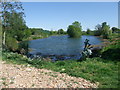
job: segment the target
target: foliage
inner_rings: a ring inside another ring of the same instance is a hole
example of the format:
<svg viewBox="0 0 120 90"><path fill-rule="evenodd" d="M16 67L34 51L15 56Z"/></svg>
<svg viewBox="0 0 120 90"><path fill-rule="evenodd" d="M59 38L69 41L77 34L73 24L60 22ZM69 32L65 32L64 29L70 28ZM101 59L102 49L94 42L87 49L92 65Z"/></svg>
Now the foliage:
<svg viewBox="0 0 120 90"><path fill-rule="evenodd" d="M56 31L51 30L50 33L52 35L57 35L58 32Z"/></svg>
<svg viewBox="0 0 120 90"><path fill-rule="evenodd" d="M63 29L59 29L57 33L58 34L64 34L64 30Z"/></svg>
<svg viewBox="0 0 120 90"><path fill-rule="evenodd" d="M24 15L23 10L24 10L22 6L21 2L17 2L18 1L16 0L16 2L12 1L7 0L6 2L0 2L2 10L2 16L1 14L2 18L2 24L5 28L9 29L7 27L12 24L9 23L13 22L10 20L14 19L12 18L18 14L16 13L18 13L23 16ZM13 15L13 16L12 17L12 15Z"/></svg>
<svg viewBox="0 0 120 90"><path fill-rule="evenodd" d="M28 45L28 41L22 41L24 42L20 42L19 45L18 52L24 55L26 55L28 52L28 47L29 49Z"/></svg>
<svg viewBox="0 0 120 90"><path fill-rule="evenodd" d="M25 64L26 65L31 64L31 66L36 64L37 62L36 61L38 60L32 61L34 60L26 57L26 56L16 53L10 52L6 52L6 51L2 53L3 57L2 57L4 61L5 59L8 63L19 64ZM40 62L41 61L42 64L42 61L41 60L38 61ZM41 63L39 63L39 64L40 64Z"/></svg>
<svg viewBox="0 0 120 90"><path fill-rule="evenodd" d="M113 61L117 61L117 60L120 61L120 39L118 38L118 40L116 38L115 39L114 38L112 42L114 42L115 43L103 48L103 50L102 50L102 58L104 58L104 59L108 59ZM116 39L116 40L115 40Z"/></svg>
<svg viewBox="0 0 120 90"><path fill-rule="evenodd" d="M86 32L89 36L91 34L91 30L88 28Z"/></svg>
<svg viewBox="0 0 120 90"><path fill-rule="evenodd" d="M99 36L102 34L102 26L99 24L95 26L95 30L94 35Z"/></svg>
<svg viewBox="0 0 120 90"><path fill-rule="evenodd" d="M24 31L18 30L16 30L14 36L12 37L16 36L15 37L18 41L22 41L24 37Z"/></svg>
<svg viewBox="0 0 120 90"><path fill-rule="evenodd" d="M110 29L110 26L106 24L108 23L104 22L102 24L102 32L103 38L107 39L107 37L108 39L111 34L112 33Z"/></svg>
<svg viewBox="0 0 120 90"><path fill-rule="evenodd" d="M64 66L65 64L65 62L57 61L56 64L58 66Z"/></svg>
<svg viewBox="0 0 120 90"><path fill-rule="evenodd" d="M78 21L76 21L71 24L73 25L69 25L67 31L68 35L71 37L80 37L82 33L82 31L81 33L82 27Z"/></svg>
<svg viewBox="0 0 120 90"><path fill-rule="evenodd" d="M108 46L103 48L102 53L102 57L86 58L86 60L84 61L78 62L75 60L58 61L54 62L48 62L41 59L37 60L27 58L27 57L16 53L8 52L3 52L3 60L16 64L23 64L32 66L38 68L44 68L52 70L63 73L67 73L68 75L77 77L81 77L85 79L89 80L98 84L100 88L117 88L119 84L118 77L118 67L120 64L119 59L120 43L119 38L114 38L110 40L112 41L110 42L114 42L116 39L116 42Z"/></svg>
<svg viewBox="0 0 120 90"><path fill-rule="evenodd" d="M31 30L28 29L24 31L24 38L26 38L30 37L31 33L32 34Z"/></svg>
<svg viewBox="0 0 120 90"><path fill-rule="evenodd" d="M17 52L23 54L27 54L28 50L28 41L18 42L15 38L14 39L11 35L7 34L6 41L6 47L7 45L6 49L10 51Z"/></svg>
<svg viewBox="0 0 120 90"><path fill-rule="evenodd" d="M82 31L82 35L87 35L86 32L87 31Z"/></svg>
<svg viewBox="0 0 120 90"><path fill-rule="evenodd" d="M102 25L98 24L95 28L96 29L94 35L99 36L101 36L106 39L110 38L110 36L112 33L111 29L110 31L110 26L106 24L108 23L104 22L103 21Z"/></svg>
<svg viewBox="0 0 120 90"><path fill-rule="evenodd" d="M11 2L8 0L5 2L0 2L2 9L1 17L2 23L3 28L2 26L3 39L3 43L2 43L4 47L2 48L6 47L6 49L14 51L16 51L16 50L18 47L17 41L22 41L22 40L24 37L24 31L27 27L24 20L24 14L23 10L24 10L22 6L21 2L17 2L17 0L16 1L15 3L15 1L11 1Z"/></svg>
<svg viewBox="0 0 120 90"><path fill-rule="evenodd" d="M7 35L6 40L6 45L7 47L5 48L11 51L17 51L18 47L18 45L17 40L9 35Z"/></svg>
<svg viewBox="0 0 120 90"><path fill-rule="evenodd" d="M116 28L117 27L112 27L112 33L120 33L120 29Z"/></svg>
<svg viewBox="0 0 120 90"><path fill-rule="evenodd" d="M52 70L63 73L67 73L68 75L77 77L81 77L85 79L90 80L92 82L98 83L100 88L117 88L118 86L118 66L120 63L118 62L117 62L106 60L99 58L88 58L84 61L80 62L78 62L75 60L59 61L53 62L49 62L41 60L42 59L36 60L30 59L25 56L15 53L9 52L3 52L3 60L4 60L9 63L19 64L23 64L27 66L28 65L38 68L44 68Z"/></svg>
<svg viewBox="0 0 120 90"><path fill-rule="evenodd" d="M120 64L119 61L120 55L119 57L120 49L120 42L117 42L112 45L109 46L104 48L102 52L102 58L87 58L86 61L78 62L75 60L62 61L52 62L47 62L41 59L31 59L26 57L26 56L18 54L19 53L12 53L16 51L17 51L23 54L26 54L28 51L28 43L26 42L19 43L18 41L22 41L32 35L36 37L32 37L35 38L42 37L40 38L46 37L50 35L56 35L57 33L57 31L52 31L44 30L40 28L39 29L33 28L32 29L27 27L24 20L24 15L22 5L20 2L0 2L0 3L2 6L2 27L4 36L3 37L6 43L5 44L6 48L10 51L14 51L12 52L8 52L6 51L2 53L3 55L3 60L4 60L11 63L17 64L21 64L30 65L39 68L44 68L49 69L63 73L66 73L72 76L84 78L93 82L100 82L99 87L104 88L104 87L109 88L116 88L118 85L118 65ZM110 26L105 22L103 22L101 26L99 23L96 27L95 35L102 36L104 37L102 38L109 38L109 37L111 34ZM68 28L67 32L70 37L80 37L82 33L82 31L81 33L82 28L81 24L78 22L76 21L71 24L73 25L69 25ZM117 32L120 30L113 27L112 30L113 32ZM62 34L63 32L63 30L58 30L58 33ZM90 34L91 31L89 30L88 29L87 34Z"/></svg>

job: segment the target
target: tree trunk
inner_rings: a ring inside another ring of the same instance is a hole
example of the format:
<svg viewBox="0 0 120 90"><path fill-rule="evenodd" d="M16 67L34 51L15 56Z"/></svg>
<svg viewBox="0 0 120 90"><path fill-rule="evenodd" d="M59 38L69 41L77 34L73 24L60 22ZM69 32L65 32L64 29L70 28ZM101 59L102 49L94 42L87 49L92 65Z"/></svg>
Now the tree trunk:
<svg viewBox="0 0 120 90"><path fill-rule="evenodd" d="M5 43L6 39L5 40L6 36L6 32L4 30L3 37L3 45L7 44Z"/></svg>

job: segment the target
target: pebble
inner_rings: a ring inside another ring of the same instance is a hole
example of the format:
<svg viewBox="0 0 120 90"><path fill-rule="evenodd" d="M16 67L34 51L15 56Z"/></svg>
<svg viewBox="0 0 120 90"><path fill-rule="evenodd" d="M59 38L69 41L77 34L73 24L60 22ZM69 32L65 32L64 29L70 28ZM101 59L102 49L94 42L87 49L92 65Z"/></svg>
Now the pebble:
<svg viewBox="0 0 120 90"><path fill-rule="evenodd" d="M30 72L32 70L30 68L26 68L26 71Z"/></svg>
<svg viewBox="0 0 120 90"><path fill-rule="evenodd" d="M88 87L96 88L99 83L93 84L95 83L91 83L91 82L79 77L80 78L73 77L68 75L64 73L55 72L50 70L44 69L39 69L31 67L28 67L31 65L27 65L27 67L24 67L20 65L16 65L12 66L14 65L3 63L5 64L2 64L3 69L0 69L2 76L4 76L8 78L6 79L10 81L11 82L15 82L13 83L8 85L7 88L33 88L31 87L38 88L68 88L70 87L75 88L79 87L80 88L90 88ZM3 85L2 84L2 88L4 88L7 86ZM4 81L2 80L0 80L0 83ZM65 69L63 68L62 70L64 71ZM56 76L57 74L57 77L52 77L55 76ZM21 69L18 69L19 67ZM73 83L76 82L78 83ZM16 68L17 66L18 68Z"/></svg>

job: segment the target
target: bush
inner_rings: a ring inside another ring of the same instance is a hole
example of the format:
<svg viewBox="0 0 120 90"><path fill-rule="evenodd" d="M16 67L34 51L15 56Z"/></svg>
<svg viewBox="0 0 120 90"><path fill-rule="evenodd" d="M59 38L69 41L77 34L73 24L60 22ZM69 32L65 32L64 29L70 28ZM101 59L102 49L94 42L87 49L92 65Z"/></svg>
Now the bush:
<svg viewBox="0 0 120 90"><path fill-rule="evenodd" d="M102 25L99 25L99 23L96 27L96 29L94 33L95 36L101 36L106 39L110 38L111 33L112 35L112 30L110 30L110 26L106 24L108 23L107 22L103 22Z"/></svg>
<svg viewBox="0 0 120 90"><path fill-rule="evenodd" d="M17 40L9 35L7 35L6 38L6 48L11 51L17 51L18 47L18 45Z"/></svg>
<svg viewBox="0 0 120 90"><path fill-rule="evenodd" d="M110 30L103 32L103 38L105 39L109 39L112 33L112 31Z"/></svg>
<svg viewBox="0 0 120 90"><path fill-rule="evenodd" d="M25 35L24 36L24 31L18 30L11 30L7 31L7 33L8 34L12 37L16 39L18 41L22 41Z"/></svg>
<svg viewBox="0 0 120 90"><path fill-rule="evenodd" d="M57 61L56 65L59 66L64 66L65 64L65 62L61 61Z"/></svg>
<svg viewBox="0 0 120 90"><path fill-rule="evenodd" d="M82 29L80 23L76 21L73 23L71 24L73 25L69 25L67 32L70 37L80 37L82 33L81 30Z"/></svg>
<svg viewBox="0 0 120 90"><path fill-rule="evenodd" d="M114 43L109 45L109 46L103 48L102 53L102 58L112 60L118 60L119 62L120 58L120 43L119 39L120 41L119 37L118 39L116 38L110 41L114 42Z"/></svg>
<svg viewBox="0 0 120 90"><path fill-rule="evenodd" d="M116 49L109 49L103 52L102 54L102 58L112 60L116 60L120 61L120 48Z"/></svg>
<svg viewBox="0 0 120 90"><path fill-rule="evenodd" d="M24 41L20 43L19 42L19 47L18 52L20 52L22 54L26 55L28 52L28 41Z"/></svg>

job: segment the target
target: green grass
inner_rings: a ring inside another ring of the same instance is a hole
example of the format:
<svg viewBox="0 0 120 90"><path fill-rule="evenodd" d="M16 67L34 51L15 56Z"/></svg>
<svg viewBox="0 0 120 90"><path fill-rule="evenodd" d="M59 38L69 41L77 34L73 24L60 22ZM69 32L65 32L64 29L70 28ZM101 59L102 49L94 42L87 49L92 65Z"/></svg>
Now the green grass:
<svg viewBox="0 0 120 90"><path fill-rule="evenodd" d="M110 60L119 61L120 61L120 37L116 37L118 38L114 38L110 39L111 44L108 46L103 48L102 53L102 58Z"/></svg>
<svg viewBox="0 0 120 90"><path fill-rule="evenodd" d="M69 75L77 77L81 77L91 81L94 82L98 82L100 83L99 87L103 88L104 87L108 87L106 88L110 87L113 88L117 87L118 83L118 64L120 63L116 62L108 61L98 58L94 58L90 59L88 58L87 60L82 62L72 61L59 61L54 63L50 63L43 65L43 68L45 68L56 71L63 73L67 73ZM66 63L62 66L60 65L59 67L58 63L62 63L60 62L64 63L62 62ZM65 69L63 72L62 69Z"/></svg>
<svg viewBox="0 0 120 90"><path fill-rule="evenodd" d="M39 68L44 68L55 71L63 73L67 73L68 75L77 77L81 77L85 79L92 81L90 82L95 82L95 83L99 82L99 87L102 88L114 88L118 87L118 66L120 63L118 61L114 61L106 60L99 58L87 58L87 60L86 61L78 62L75 60L60 61L54 62L50 62L39 60L34 60L28 59L28 58L18 54L17 53L3 52L3 60L4 60L8 63L18 64L22 64L26 65L28 64L34 67Z"/></svg>
<svg viewBox="0 0 120 90"><path fill-rule="evenodd" d="M77 60L73 60L59 61L54 62L39 60L35 60L29 59L26 57L22 55L16 53L8 52L4 52L2 53L3 59L1 60L5 60L7 63L20 64L20 65L23 64L27 66L28 64L34 67L39 68L44 68L55 71L62 73L66 73L71 76L80 77L84 78L85 79L90 80L92 82L99 83L99 88L117 88L120 80L119 81L118 74L119 74L118 71L119 70L118 67L120 64L120 42L118 39L115 43L104 48L103 47L102 55L101 59L100 57L88 58L84 61L78 62ZM52 77L56 77L58 76L54 76ZM112 43L112 40L111 41Z"/></svg>

